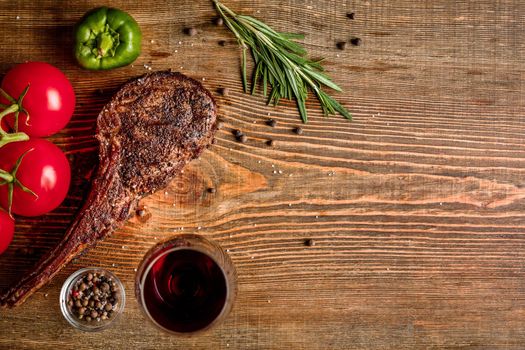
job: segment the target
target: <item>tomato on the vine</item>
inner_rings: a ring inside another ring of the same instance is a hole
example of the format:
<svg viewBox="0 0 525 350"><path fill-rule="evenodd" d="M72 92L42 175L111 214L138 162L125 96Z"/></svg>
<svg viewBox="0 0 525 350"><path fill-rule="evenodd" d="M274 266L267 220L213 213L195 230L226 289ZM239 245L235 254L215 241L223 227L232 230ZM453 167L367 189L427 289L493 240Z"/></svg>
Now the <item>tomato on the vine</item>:
<svg viewBox="0 0 525 350"><path fill-rule="evenodd" d="M50 212L61 204L65 198L69 189L71 173L69 163L63 152L52 143L44 139L31 139L27 141L10 143L0 149L0 185L0 200L2 207L7 210L11 204L11 212L23 216L38 216ZM13 191L12 203L9 202L9 191L11 187Z"/></svg>
<svg viewBox="0 0 525 350"><path fill-rule="evenodd" d="M3 96L0 99L0 103L9 106L18 105L18 99L23 96L20 106L14 108L19 111L18 122L18 130L16 130L14 113L6 116L9 126L19 132L23 132L32 137L46 137L56 133L65 127L72 115L75 107L75 94L71 84L65 75L57 68L47 63L41 62L28 62L17 65L7 73L2 81L1 87L16 103ZM27 94L23 95L27 87ZM29 113L29 120L25 112Z"/></svg>
<svg viewBox="0 0 525 350"><path fill-rule="evenodd" d="M14 232L14 221L8 214L8 213L0 209L0 254L2 254L7 248L11 242L13 238Z"/></svg>

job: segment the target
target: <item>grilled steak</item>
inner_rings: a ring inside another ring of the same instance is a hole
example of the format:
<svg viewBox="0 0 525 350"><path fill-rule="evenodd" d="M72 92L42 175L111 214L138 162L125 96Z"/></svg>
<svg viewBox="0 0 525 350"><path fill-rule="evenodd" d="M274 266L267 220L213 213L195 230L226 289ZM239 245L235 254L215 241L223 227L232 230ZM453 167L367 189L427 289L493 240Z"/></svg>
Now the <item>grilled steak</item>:
<svg viewBox="0 0 525 350"><path fill-rule="evenodd" d="M216 105L210 93L198 82L181 74L163 71L145 75L126 83L103 109L97 118L97 138L99 142L99 165L87 201L59 244L40 260L34 269L0 297L1 306L15 306L21 304L33 293L45 284L69 262L80 253L108 235L123 224L137 205L140 198L167 186L189 161L197 157L211 141L216 130Z"/></svg>

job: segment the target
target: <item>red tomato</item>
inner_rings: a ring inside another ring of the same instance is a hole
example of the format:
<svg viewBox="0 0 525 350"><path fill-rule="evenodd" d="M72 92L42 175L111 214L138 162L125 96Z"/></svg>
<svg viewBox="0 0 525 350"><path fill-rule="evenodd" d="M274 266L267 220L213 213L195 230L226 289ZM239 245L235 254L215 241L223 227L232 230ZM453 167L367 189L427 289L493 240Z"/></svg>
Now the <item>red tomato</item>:
<svg viewBox="0 0 525 350"><path fill-rule="evenodd" d="M11 242L13 238L14 232L14 220L4 211L0 209L0 254L2 254L7 248Z"/></svg>
<svg viewBox="0 0 525 350"><path fill-rule="evenodd" d="M11 209L13 213L24 216L38 216L51 211L61 204L65 198L69 189L71 172L68 160L60 149L52 143L43 139L31 139L27 141L10 143L0 149L0 168L11 173L17 161L25 152L29 151L22 160L15 177L26 187L35 193L38 197L23 191L20 186L14 185L13 198ZM8 186L3 184L0 188L0 203L4 209L8 209Z"/></svg>
<svg viewBox="0 0 525 350"><path fill-rule="evenodd" d="M2 81L1 88L12 97L17 100L29 83L29 89L21 104L29 114L29 118L22 112L19 116L18 129L32 137L44 137L52 135L64 128L72 116L75 106L75 96L74 91L68 79L60 70L49 64L41 62L28 62L17 65L8 72ZM14 114L6 117L11 127L14 127ZM7 99L1 97L0 102L4 104L10 104Z"/></svg>

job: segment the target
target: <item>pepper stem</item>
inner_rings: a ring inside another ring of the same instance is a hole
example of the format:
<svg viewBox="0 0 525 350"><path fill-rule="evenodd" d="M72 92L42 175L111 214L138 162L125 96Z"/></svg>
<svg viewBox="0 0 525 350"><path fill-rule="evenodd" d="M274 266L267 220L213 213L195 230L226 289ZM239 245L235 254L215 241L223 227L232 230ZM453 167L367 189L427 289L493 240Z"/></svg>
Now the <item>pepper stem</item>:
<svg viewBox="0 0 525 350"><path fill-rule="evenodd" d="M94 49L95 53L99 58L106 57L110 56L111 57L115 55L116 49L120 43L119 37L119 33L115 31L107 24L105 25L104 31L98 34L96 38L96 48Z"/></svg>

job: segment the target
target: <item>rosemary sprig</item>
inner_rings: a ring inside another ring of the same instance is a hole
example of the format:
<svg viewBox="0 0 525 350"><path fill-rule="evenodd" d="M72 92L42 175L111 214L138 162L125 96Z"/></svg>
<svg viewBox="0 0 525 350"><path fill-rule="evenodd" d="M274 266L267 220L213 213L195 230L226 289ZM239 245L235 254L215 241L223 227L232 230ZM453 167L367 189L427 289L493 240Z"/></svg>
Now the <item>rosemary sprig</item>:
<svg viewBox="0 0 525 350"><path fill-rule="evenodd" d="M337 101L322 90L322 85L340 92L343 90L332 81L323 71L322 60L315 61L306 58L306 49L293 39L303 39L304 35L291 33L279 33L264 23L250 16L236 14L218 0L212 0L217 10L223 19L226 25L236 37L242 50L241 68L243 86L245 93L249 91L247 79L247 50L251 52L255 65L252 77L251 94L255 94L258 83L262 81L263 96L268 97L268 104L278 105L280 98L295 99L302 119L305 124L308 120L306 105L306 100L308 96L308 88L312 89L319 100L324 114L329 115L339 113L348 119L352 118L351 114ZM272 89L268 95L268 84Z"/></svg>

